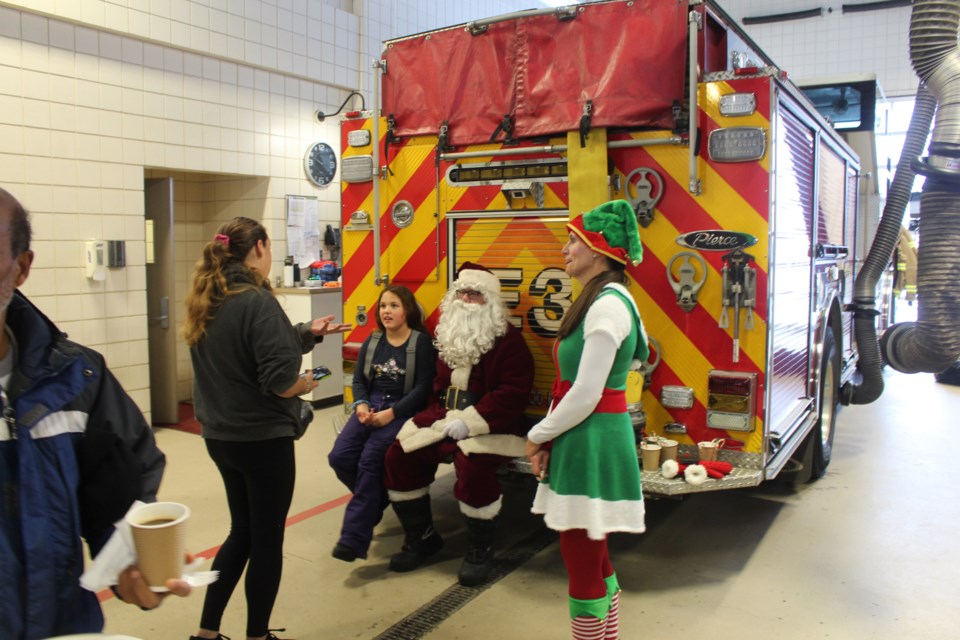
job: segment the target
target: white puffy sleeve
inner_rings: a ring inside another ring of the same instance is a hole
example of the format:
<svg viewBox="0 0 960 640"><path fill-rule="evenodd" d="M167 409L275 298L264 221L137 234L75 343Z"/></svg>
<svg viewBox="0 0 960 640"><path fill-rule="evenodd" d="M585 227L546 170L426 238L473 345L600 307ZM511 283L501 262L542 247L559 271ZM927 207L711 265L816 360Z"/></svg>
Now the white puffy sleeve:
<svg viewBox="0 0 960 640"><path fill-rule="evenodd" d="M615 295L605 295L598 298L591 306L586 315L584 322L584 334L585 338L596 332L606 333L613 339L618 346L630 335L633 325L631 312L622 299Z"/></svg>

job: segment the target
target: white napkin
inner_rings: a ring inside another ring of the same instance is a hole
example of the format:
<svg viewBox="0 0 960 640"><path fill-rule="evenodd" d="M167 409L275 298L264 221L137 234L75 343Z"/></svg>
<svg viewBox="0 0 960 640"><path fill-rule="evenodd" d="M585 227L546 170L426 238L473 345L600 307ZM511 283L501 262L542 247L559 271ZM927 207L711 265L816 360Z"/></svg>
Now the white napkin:
<svg viewBox="0 0 960 640"><path fill-rule="evenodd" d="M80 585L89 591L96 592L118 584L118 578L121 572L131 565L136 563L137 558L132 535L129 525L124 518L114 524L115 531L96 557L80 578ZM199 558L185 567L182 579L192 586L197 587L209 584L217 580L219 571L196 571L205 561ZM151 591L160 592L166 591L165 587L151 587ZM136 500L130 510L145 504Z"/></svg>

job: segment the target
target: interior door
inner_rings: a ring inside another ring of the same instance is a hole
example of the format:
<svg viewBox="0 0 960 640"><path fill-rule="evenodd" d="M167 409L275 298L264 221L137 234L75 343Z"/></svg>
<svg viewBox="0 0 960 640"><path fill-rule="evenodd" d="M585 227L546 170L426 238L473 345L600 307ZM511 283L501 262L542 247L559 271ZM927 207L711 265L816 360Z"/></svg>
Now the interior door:
<svg viewBox="0 0 960 640"><path fill-rule="evenodd" d="M161 178L144 180L147 256L146 275L149 353L150 392L153 424L176 424L178 420L176 353L176 326L173 310L174 301L173 204L173 178Z"/></svg>

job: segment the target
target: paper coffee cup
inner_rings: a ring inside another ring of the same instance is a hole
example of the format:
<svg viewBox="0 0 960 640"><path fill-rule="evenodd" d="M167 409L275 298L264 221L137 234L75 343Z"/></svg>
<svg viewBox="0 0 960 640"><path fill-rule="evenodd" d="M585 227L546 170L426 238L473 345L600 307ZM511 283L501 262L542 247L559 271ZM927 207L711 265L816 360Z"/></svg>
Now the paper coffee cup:
<svg viewBox="0 0 960 640"><path fill-rule="evenodd" d="M710 441L702 441L698 443L699 454L700 460L711 461L716 460L717 456L718 446L716 442Z"/></svg>
<svg viewBox="0 0 960 640"><path fill-rule="evenodd" d="M166 591L164 584L168 579L181 579L184 565L186 522L190 515L190 509L183 504L171 502L157 502L140 506L128 513L125 519L130 526L137 555L137 565L151 589L159 592Z"/></svg>
<svg viewBox="0 0 960 640"><path fill-rule="evenodd" d="M660 459L661 464L667 460L677 460L678 446L679 445L678 441L664 438L660 438L659 444L661 448Z"/></svg>
<svg viewBox="0 0 960 640"><path fill-rule="evenodd" d="M660 458L661 446L658 444L643 443L641 446L642 462L643 471L658 471L660 467Z"/></svg>

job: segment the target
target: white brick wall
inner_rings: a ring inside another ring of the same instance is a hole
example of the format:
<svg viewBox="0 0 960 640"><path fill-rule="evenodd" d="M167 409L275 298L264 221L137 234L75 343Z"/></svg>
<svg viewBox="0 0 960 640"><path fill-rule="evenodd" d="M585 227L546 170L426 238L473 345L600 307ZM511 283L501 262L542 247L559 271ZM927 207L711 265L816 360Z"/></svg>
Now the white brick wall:
<svg viewBox="0 0 960 640"><path fill-rule="evenodd" d="M46 0L5 1L0 8L0 185L17 196L32 213L37 260L23 291L73 338L103 352L121 382L148 415L150 411L147 336L143 182L146 177L174 177L177 296L173 312L180 313L185 288L201 246L223 219L240 214L263 220L274 241L275 274L286 251L284 207L286 194L318 196L322 223L339 221L338 182L319 190L305 179L301 161L308 144L321 140L339 147L335 123L320 125L313 118L314 110L335 111L350 89L363 89L370 104L370 60L378 55L383 38L528 7L527 0L450 3L439 0ZM109 270L105 282L87 280L83 268L84 241L92 239L126 240L127 267ZM189 357L182 344L178 350L178 396L188 398L190 385Z"/></svg>
<svg viewBox="0 0 960 640"><path fill-rule="evenodd" d="M909 59L908 36L911 7L903 7L878 11L843 14L840 3L816 2L799 3L794 0L721 0L720 4L731 17L740 22L745 17L773 15L823 7L822 17L743 27L750 36L772 60L785 70L795 81L832 75L875 73L882 89L888 97L915 95L918 83Z"/></svg>

